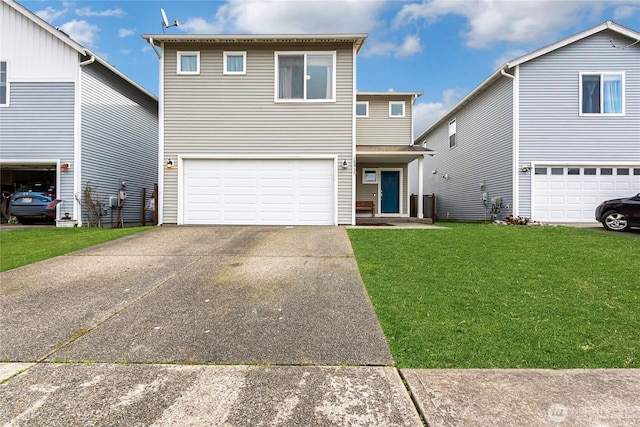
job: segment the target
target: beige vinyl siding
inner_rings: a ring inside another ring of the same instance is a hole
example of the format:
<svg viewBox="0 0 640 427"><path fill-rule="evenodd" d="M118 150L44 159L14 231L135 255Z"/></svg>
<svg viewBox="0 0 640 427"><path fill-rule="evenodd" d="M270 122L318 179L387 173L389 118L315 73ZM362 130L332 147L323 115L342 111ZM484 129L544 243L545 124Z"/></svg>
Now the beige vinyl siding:
<svg viewBox="0 0 640 427"><path fill-rule="evenodd" d="M401 206L400 214L404 215L408 215L407 208L409 184L408 175L408 165L404 163L359 163L357 167L356 180L356 187L357 201L373 201L375 205L376 214L380 214L379 197L379 184L364 184L362 181L362 173L363 169L402 169L402 183Z"/></svg>
<svg viewBox="0 0 640 427"><path fill-rule="evenodd" d="M164 47L164 159L190 155L219 157L224 155L249 158L288 156L322 157L337 156L339 165L344 160L352 161L353 85L353 48L351 44L322 45L298 44L265 45L235 44L175 43ZM275 51L307 52L312 51L336 51L336 102L274 102L275 86ZM352 178L351 168L337 168L338 189L338 223L351 223L352 208L351 204ZM178 201L178 170L164 169L164 222L177 223ZM177 51L200 51L200 75L177 75L176 70ZM246 51L246 75L223 75L223 54L225 52Z"/></svg>
<svg viewBox="0 0 640 427"><path fill-rule="evenodd" d="M409 96L361 95L357 95L357 101L369 101L369 117L360 117L356 119L356 140L358 145L410 145L412 142L412 128L411 124L412 110L412 103L413 97ZM397 117L389 117L389 101L405 101L405 117L401 118Z"/></svg>

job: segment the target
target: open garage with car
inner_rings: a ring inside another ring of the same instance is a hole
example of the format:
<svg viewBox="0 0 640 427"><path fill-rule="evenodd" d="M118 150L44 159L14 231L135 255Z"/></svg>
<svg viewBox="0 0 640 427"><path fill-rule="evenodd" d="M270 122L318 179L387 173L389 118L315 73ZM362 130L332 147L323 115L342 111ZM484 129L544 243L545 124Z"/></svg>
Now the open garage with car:
<svg viewBox="0 0 640 427"><path fill-rule="evenodd" d="M58 162L48 161L21 161L1 162L0 167L0 182L2 190L2 198L0 202L0 210L3 224L12 220L16 220L21 223L45 222L54 223L56 208L56 191L58 179Z"/></svg>

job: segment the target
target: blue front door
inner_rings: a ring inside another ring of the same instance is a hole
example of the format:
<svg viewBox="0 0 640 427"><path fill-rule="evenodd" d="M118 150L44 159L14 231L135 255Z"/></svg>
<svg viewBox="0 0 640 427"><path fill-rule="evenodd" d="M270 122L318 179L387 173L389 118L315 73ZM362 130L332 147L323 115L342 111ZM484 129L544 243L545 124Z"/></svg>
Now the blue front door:
<svg viewBox="0 0 640 427"><path fill-rule="evenodd" d="M400 213L400 171L381 171L381 213Z"/></svg>

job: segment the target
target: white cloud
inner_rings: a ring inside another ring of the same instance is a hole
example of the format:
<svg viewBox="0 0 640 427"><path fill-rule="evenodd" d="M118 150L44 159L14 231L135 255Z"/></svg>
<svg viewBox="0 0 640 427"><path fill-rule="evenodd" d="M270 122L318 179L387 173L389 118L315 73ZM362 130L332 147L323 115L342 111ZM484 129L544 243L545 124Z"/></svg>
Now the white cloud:
<svg viewBox="0 0 640 427"><path fill-rule="evenodd" d="M77 21L75 19L60 26L60 29L69 35L73 39L79 43L88 47L92 47L97 36L97 34L100 30L98 26L90 24L83 20Z"/></svg>
<svg viewBox="0 0 640 427"><path fill-rule="evenodd" d="M363 53L363 56L367 57L374 56L383 56L392 55L399 58L413 55L422 51L422 48L420 42L420 38L416 35L407 35L401 45L392 42L376 43L370 43Z"/></svg>
<svg viewBox="0 0 640 427"><path fill-rule="evenodd" d="M53 23L57 19L62 16L66 13L68 9L55 9L49 6L44 9L34 13L41 18L49 23Z"/></svg>
<svg viewBox="0 0 640 427"><path fill-rule="evenodd" d="M133 35L135 31L135 28L131 29L120 28L118 31L118 37L121 38L125 38L125 37Z"/></svg>
<svg viewBox="0 0 640 427"><path fill-rule="evenodd" d="M83 8L76 9L75 12L78 16L95 17L119 17L125 15L125 11L119 8L113 9L108 9L99 11L95 11L89 7L81 7Z"/></svg>
<svg viewBox="0 0 640 427"><path fill-rule="evenodd" d="M377 18L389 0L358 0L306 1L246 0L230 0L220 7L212 21L208 21L201 17L189 18L181 28L187 32L252 33L279 34L344 32L344 33L367 32L379 25Z"/></svg>
<svg viewBox="0 0 640 427"><path fill-rule="evenodd" d="M634 6L628 5L630 6L620 6L615 9L613 15L613 20L621 20L630 18L637 14L640 14L640 7Z"/></svg>
<svg viewBox="0 0 640 427"><path fill-rule="evenodd" d="M446 112L447 110L442 102L431 102L433 103L425 102L416 102L413 108L413 135L415 139L418 136L427 128Z"/></svg>
<svg viewBox="0 0 640 427"><path fill-rule="evenodd" d="M416 102L413 108L413 135L415 139L418 136L464 97L465 91L458 88L443 90L441 102Z"/></svg>
<svg viewBox="0 0 640 427"><path fill-rule="evenodd" d="M180 23L178 28L185 32L190 33L208 34L212 34L221 32L221 28L218 27L215 23L211 23L202 18L189 18L184 23Z"/></svg>
<svg viewBox="0 0 640 427"><path fill-rule="evenodd" d="M533 44L554 40L558 36L558 32L580 22L583 18L599 14L607 4L615 2L584 0L565 1L545 0L513 1L485 0L468 1L433 0L403 6L393 22L396 27L409 23L423 20L430 23L445 15L457 15L467 18L467 27L462 34L470 48L486 48L498 42L507 42ZM623 3L634 4L632 0ZM622 13L631 13L624 9Z"/></svg>

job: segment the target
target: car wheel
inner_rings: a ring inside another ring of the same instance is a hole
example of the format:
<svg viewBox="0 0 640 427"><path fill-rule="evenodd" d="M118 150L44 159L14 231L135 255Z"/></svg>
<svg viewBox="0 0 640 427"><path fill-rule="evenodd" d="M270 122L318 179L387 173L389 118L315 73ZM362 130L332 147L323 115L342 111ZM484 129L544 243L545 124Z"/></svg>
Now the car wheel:
<svg viewBox="0 0 640 427"><path fill-rule="evenodd" d="M602 220L602 224L607 230L616 231L625 231L629 229L628 221L624 214L617 211L611 211L606 213Z"/></svg>

